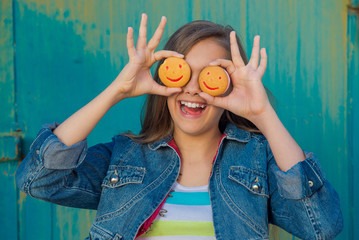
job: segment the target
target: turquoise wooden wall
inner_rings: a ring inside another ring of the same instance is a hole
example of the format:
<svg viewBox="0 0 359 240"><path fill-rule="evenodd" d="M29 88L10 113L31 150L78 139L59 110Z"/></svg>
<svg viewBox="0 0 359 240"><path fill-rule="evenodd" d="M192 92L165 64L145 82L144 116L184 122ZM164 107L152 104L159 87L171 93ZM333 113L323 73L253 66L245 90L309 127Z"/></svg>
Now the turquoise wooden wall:
<svg viewBox="0 0 359 240"><path fill-rule="evenodd" d="M261 34L261 44L266 47L269 58L269 65L263 81L278 100L277 111L285 125L303 148L315 152L320 158L328 179L339 192L346 226L338 239L359 239L359 126L359 36L358 11L349 6L358 6L358 0L273 0L183 1L78 0L1 0L0 5L0 196L0 239L33 240L84 239L95 215L94 211L80 210L53 205L24 195L16 189L14 176L18 163L28 151L29 147L41 125L53 121L61 122L103 90L117 75L128 60L125 41L127 26L138 28L141 12L149 14L149 33L153 33L162 15L168 16L168 23L160 49L171 33L187 22L198 19L210 20L219 23L232 25L240 35L248 53L254 35ZM113 135L126 130L138 131L140 112L144 97L126 100L113 108L101 121L88 138L90 144L109 141ZM271 239L294 239L288 234L272 226Z"/></svg>

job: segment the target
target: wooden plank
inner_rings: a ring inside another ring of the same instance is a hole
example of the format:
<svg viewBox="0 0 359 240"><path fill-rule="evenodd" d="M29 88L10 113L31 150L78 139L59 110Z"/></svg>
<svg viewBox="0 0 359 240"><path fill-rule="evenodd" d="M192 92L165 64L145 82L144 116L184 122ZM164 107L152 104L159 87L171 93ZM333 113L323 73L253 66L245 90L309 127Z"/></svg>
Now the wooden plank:
<svg viewBox="0 0 359 240"><path fill-rule="evenodd" d="M5 0L0 3L0 67L0 98L1 108L0 129L0 133L10 132L12 127L15 119L15 94L14 71L14 50L13 46L14 42L13 37L13 6L11 0Z"/></svg>
<svg viewBox="0 0 359 240"><path fill-rule="evenodd" d="M34 199L20 192L18 196L18 207L19 215L18 219L19 229L17 232L18 238L16 239L23 240L46 239L52 239L52 218L53 206L50 204L40 200ZM15 25L20 27L20 29L15 29L16 42L24 43L28 47L25 53L29 55L29 61L23 64L29 65L30 70L36 63L36 52L33 52L32 44L37 45L36 39L35 42L28 41L27 35L27 31L32 31L36 32L36 25L33 21L38 13L37 10L28 10L25 21L29 20L30 27L25 32L21 27L21 22L23 18L22 14L24 1L14 1L14 12L15 20L14 18ZM36 78L31 71L25 73L29 75L25 79L30 82L29 86L23 86L21 81L17 81L17 85L20 89L24 89L21 87L26 87L25 92L21 91L17 94L29 94L30 91L37 91L36 84L41 84L41 82L36 82ZM30 141L31 142L36 134L37 129L30 139L28 134L23 142L24 146L24 154L26 154L28 150ZM24 112L27 114L32 115L36 115L37 113L32 111L31 101L27 101L25 109L18 110ZM17 55L15 55L21 59L15 59L15 63L21 63L23 47L20 46L17 50ZM19 64L17 69L19 74L23 72L23 65ZM20 118L20 122L27 123L25 118Z"/></svg>
<svg viewBox="0 0 359 240"><path fill-rule="evenodd" d="M13 27L13 6L11 0L0 1L0 87L0 139L0 159L5 160L14 157L14 155L15 145L12 144L14 139L10 136L4 136L4 133L9 133L13 131L12 127L14 126L15 116L15 110L14 106L15 102L14 79L14 70ZM1 188L0 209L0 236L4 239L17 239L18 226L17 219L18 215L17 206L17 191L14 179L14 175L17 167L17 162L0 162L0 190Z"/></svg>
<svg viewBox="0 0 359 240"><path fill-rule="evenodd" d="M56 206L54 210L53 223L53 232L52 236L53 236L52 240L85 239L89 234L89 230L93 221L95 217L96 211L91 211L83 209L77 209L66 207Z"/></svg>
<svg viewBox="0 0 359 240"><path fill-rule="evenodd" d="M24 240L47 239L52 239L52 204L36 199L30 197L22 192L20 192L19 195L18 205L19 213L19 230L18 234L19 240Z"/></svg>
<svg viewBox="0 0 359 240"><path fill-rule="evenodd" d="M17 160L19 159L20 153L20 137L16 136L10 136L6 134L6 135L1 136L1 133L0 136L0 162L4 161Z"/></svg>
<svg viewBox="0 0 359 240"><path fill-rule="evenodd" d="M15 172L17 168L17 162L13 161L8 162L0 162L0 186L2 198L1 196L0 201L0 206L2 206L0 209L0 233L1 239L17 239L18 227L17 218L18 214L17 207L18 209L17 202L17 192L16 185L14 179Z"/></svg>
<svg viewBox="0 0 359 240"><path fill-rule="evenodd" d="M346 70L346 1L288 1L248 1L248 15L247 20L249 24L247 36L252 37L256 34L261 34L263 47L265 45L268 55L268 68L263 80L264 84L268 86L278 101L277 110L282 121L303 149L313 151L319 158L328 179L334 186L340 195L345 222L349 222L348 195L348 183L347 175L348 163L347 127L346 82L347 77ZM348 229L346 228L337 239L347 239ZM251 44L252 39L248 39L247 46Z"/></svg>
<svg viewBox="0 0 359 240"><path fill-rule="evenodd" d="M352 209L350 219L348 223L349 234L348 235L348 239L355 239L359 238L359 230L357 226L359 226L359 191L358 193L359 185L359 147L359 129L358 125L359 117L359 47L359 0L350 0L351 6L358 8L356 12L352 10L348 9L348 100L348 129L349 159L349 167L348 171L349 185L349 198L350 196L349 208Z"/></svg>

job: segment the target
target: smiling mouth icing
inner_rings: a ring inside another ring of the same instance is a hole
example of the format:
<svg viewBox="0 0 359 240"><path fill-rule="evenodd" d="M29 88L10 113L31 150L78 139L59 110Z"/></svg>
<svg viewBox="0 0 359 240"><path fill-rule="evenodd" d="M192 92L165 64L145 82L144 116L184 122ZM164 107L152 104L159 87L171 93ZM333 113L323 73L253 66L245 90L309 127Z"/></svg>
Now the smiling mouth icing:
<svg viewBox="0 0 359 240"><path fill-rule="evenodd" d="M207 105L205 104L193 103L184 101L180 101L181 105L181 110L186 114L190 114L202 112L204 111ZM187 111L186 112L185 107L187 107Z"/></svg>

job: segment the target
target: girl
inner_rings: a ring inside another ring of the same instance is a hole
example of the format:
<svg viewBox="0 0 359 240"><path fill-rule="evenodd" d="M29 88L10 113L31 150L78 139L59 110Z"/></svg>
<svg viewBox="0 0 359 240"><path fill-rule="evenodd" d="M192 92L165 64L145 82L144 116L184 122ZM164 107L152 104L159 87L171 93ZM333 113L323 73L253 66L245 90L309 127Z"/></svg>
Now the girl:
<svg viewBox="0 0 359 240"><path fill-rule="evenodd" d="M248 63L241 43L231 28L204 21L197 21L184 25L171 36L163 51L154 52L163 34L166 21L164 16L152 38L147 42L147 16L143 13L136 48L134 44L132 27L128 29L127 42L129 62L110 86L93 100L61 124L53 124L43 128L30 148L30 152L19 167L16 177L18 186L26 193L34 197L66 206L93 209L97 209L97 215L87 239L223 239L269 239L268 223L272 223L303 239L332 239L342 230L342 217L337 193L324 177L317 161L312 153L304 153L284 127L271 106L261 80L267 65L266 49L260 49L259 36L255 36L251 57ZM140 135L127 134L115 136L111 143L99 144L87 149L86 138L98 122L111 107L126 98L148 94L146 113ZM190 81L183 88L170 88L160 85L157 72L152 79L150 68L156 62L172 56L182 58L189 64L192 73ZM218 65L226 69L232 81L231 87L222 97L212 97L200 91L197 75L208 65Z"/></svg>

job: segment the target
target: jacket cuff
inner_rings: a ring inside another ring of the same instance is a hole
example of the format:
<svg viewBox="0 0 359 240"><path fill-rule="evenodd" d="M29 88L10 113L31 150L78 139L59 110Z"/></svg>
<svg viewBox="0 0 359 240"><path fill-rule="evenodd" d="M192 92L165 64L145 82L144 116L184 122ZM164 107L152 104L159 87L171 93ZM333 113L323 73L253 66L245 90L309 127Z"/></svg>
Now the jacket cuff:
<svg viewBox="0 0 359 240"><path fill-rule="evenodd" d="M277 179L277 183L278 191L281 197L288 199L293 199L297 200L302 199L309 197L322 187L325 181L321 168L315 157L312 153L305 153L306 157L304 161L298 163L286 172L280 170L276 164L275 166L274 173Z"/></svg>
<svg viewBox="0 0 359 240"><path fill-rule="evenodd" d="M37 137L31 146L29 151L32 151L39 155L40 164L43 164L45 168L49 169L58 170L67 170L76 168L84 159L86 155L87 145L87 141L86 139L75 144L71 146L67 146L59 140L57 136L53 134L53 130L60 124L56 123L51 123L53 124L44 125L40 131Z"/></svg>

